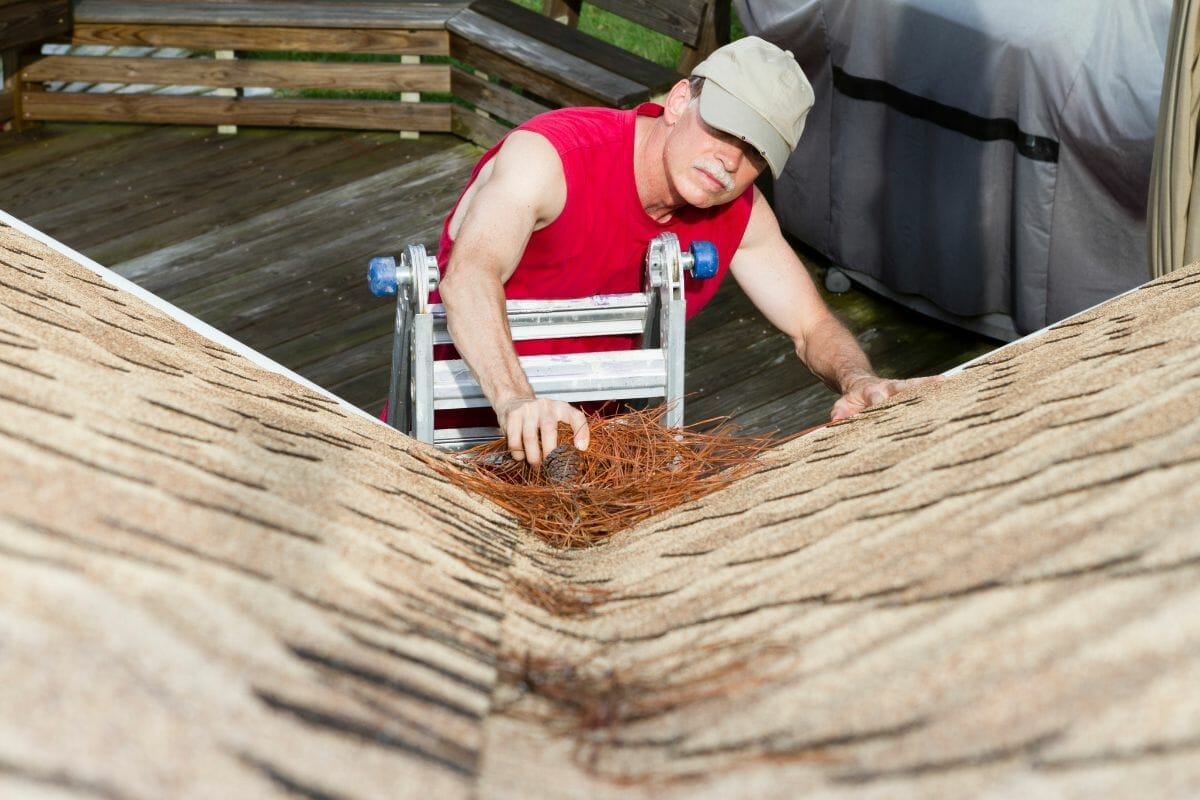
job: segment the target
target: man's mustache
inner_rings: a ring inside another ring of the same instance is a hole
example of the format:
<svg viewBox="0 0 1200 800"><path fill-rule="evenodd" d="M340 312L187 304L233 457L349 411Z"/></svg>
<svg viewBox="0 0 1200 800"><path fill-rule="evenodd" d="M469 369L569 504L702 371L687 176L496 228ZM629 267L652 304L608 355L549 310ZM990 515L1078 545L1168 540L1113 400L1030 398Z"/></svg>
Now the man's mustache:
<svg viewBox="0 0 1200 800"><path fill-rule="evenodd" d="M701 158L693 162L693 167L700 169L711 175L723 185L725 191L731 191L734 187L734 178L724 167L720 162L714 159Z"/></svg>

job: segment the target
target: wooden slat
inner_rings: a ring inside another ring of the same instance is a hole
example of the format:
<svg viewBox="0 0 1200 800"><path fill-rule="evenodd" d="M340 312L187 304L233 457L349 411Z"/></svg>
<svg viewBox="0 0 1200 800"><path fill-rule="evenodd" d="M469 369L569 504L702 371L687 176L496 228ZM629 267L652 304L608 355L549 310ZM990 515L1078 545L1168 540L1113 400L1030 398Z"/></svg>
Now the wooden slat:
<svg viewBox="0 0 1200 800"><path fill-rule="evenodd" d="M451 34L451 52L453 56L486 72L498 75L532 91L536 94L563 105L585 105L600 104L623 108L632 106L649 98L650 92L647 87L604 69L568 52L558 50L468 9L449 22Z"/></svg>
<svg viewBox="0 0 1200 800"><path fill-rule="evenodd" d="M451 130L450 104L377 101L259 98L190 97L152 95L80 94L42 92L23 95L22 112L27 120L58 121L117 121L162 124L200 125L226 124L279 127L311 127L374 130L407 130L446 132Z"/></svg>
<svg viewBox="0 0 1200 800"><path fill-rule="evenodd" d="M138 208L107 196L128 194L119 182L148 197L157 197L168 191L190 191L207 207L201 212L222 225L277 203L274 195L291 196L289 186L279 186L279 175L324 167L324 162L336 159L342 147L322 147L319 143L343 141L354 136L395 136L314 129L285 132L272 129L245 128L236 136L222 136L210 127L104 125L142 131L132 142L115 141L74 159L67 169L42 170L44 191L51 197L31 199L25 206L40 223L52 228L70 224L72 241L107 264L116 264L129 253L151 246L165 246L175 231L188 229L181 217L196 212L195 208ZM204 160L218 156L227 172L213 175ZM24 194L35 175L16 175L15 185ZM154 160L139 158L139 151L156 148ZM181 225L164 232L158 223L166 221ZM265 185L275 190L265 198L261 191ZM256 197L255 205L246 204L245 197ZM44 126L62 128L76 125ZM296 160L295 168L286 160ZM114 181L113 169L120 175Z"/></svg>
<svg viewBox="0 0 1200 800"><path fill-rule="evenodd" d="M491 50L486 46L452 35L451 40L452 57L513 84L551 103L562 106L612 105L603 98L568 86L550 77L517 64ZM634 95L635 98L648 97L648 92ZM635 104L642 99L635 99Z"/></svg>
<svg viewBox="0 0 1200 800"><path fill-rule="evenodd" d="M705 13L697 40L694 44L684 44L676 66L679 73L690 74L695 67L714 50L731 41L731 10L728 0L710 3Z"/></svg>
<svg viewBox="0 0 1200 800"><path fill-rule="evenodd" d="M42 175L61 171L71 166L74 159L84 155L91 157L112 141L129 137L146 128L139 126L87 125L65 125L61 126L44 126L25 136L0 136L0 182L4 187L6 197L21 197L23 202L34 199L33 192L20 190L19 184L24 174L33 175L29 180L35 185L42 182Z"/></svg>
<svg viewBox="0 0 1200 800"><path fill-rule="evenodd" d="M127 24L148 23L182 25L221 25L313 27L443 29L446 20L465 6L466 2L402 2L391 0L334 0L330 2L314 2L310 0L274 0L270 2L239 0L206 0L202 2L139 2L135 0L76 0L75 13L78 23Z"/></svg>
<svg viewBox="0 0 1200 800"><path fill-rule="evenodd" d="M467 147L449 134L425 134L415 140L400 140L394 132L301 131L245 128L235 137L222 137L220 169L192 167L172 182L157 175L141 182L152 198L186 191L192 200L186 209L165 205L137 209L136 217L129 216L126 207L117 206L101 215L105 223L80 234L92 243L87 252L103 264L117 265L154 249L168 248L203 231L230 228L249 219L377 174L408 160L445 160L443 149L454 144ZM360 254L373 255L372 248L382 248L389 239L367 240L355 231L358 249L334 259L319 257L315 260L359 260L357 290L362 287ZM293 237L292 245L309 249L330 236L324 230L310 230L308 241ZM259 138L264 144L226 156L229 143ZM446 188L447 199L422 199L430 208L447 208L458 186ZM299 316L316 316L301 303L289 302L288 309ZM242 300L233 300L225 311L231 317L246 309ZM152 129L167 138L180 129L171 125ZM323 287L306 285L303 291L323 294ZM405 219L413 218L410 209L403 209ZM328 330L337 331L336 320Z"/></svg>
<svg viewBox="0 0 1200 800"><path fill-rule="evenodd" d="M58 143L64 136L46 140L39 136L37 142L59 158L51 161L40 156L25 170L17 160L15 174L10 174L6 168L0 181L12 197L25 197L21 209L40 224L55 227L65 220L71 221L73 243L83 246L90 241L89 229L105 229L107 224L118 230L141 227L138 219L123 224L120 204L108 204L119 190L110 171L118 164L120 177L130 187L153 176L155 180L165 180L203 168L204 154L187 145L199 140L234 149L242 149L242 137L220 137L210 128L180 130L177 136L159 136L160 127L109 125L41 126L41 130L79 127L89 131L95 148L81 153ZM96 216L79 212L91 208ZM103 130L107 135L98 135L97 129ZM154 159L145 157L153 150ZM76 227L82 235L75 237ZM11 155L3 159L11 163ZM153 184L146 191L154 192Z"/></svg>
<svg viewBox="0 0 1200 800"><path fill-rule="evenodd" d="M456 106L452 110L452 124L451 131L462 138L483 147L489 148L501 139L509 130L508 126L497 121L480 115L469 110Z"/></svg>
<svg viewBox="0 0 1200 800"><path fill-rule="evenodd" d="M117 271L192 313L219 324L225 331L245 331L257 349L332 326L362 311L396 304L373 297L366 288L366 270L369 257L401 251L406 241L436 242L445 216L477 160L477 148L457 140L452 147L428 157L380 164L373 174L260 211L242 204L242 216L175 246L156 249L128 262L113 265ZM296 308L295 298L305 296L314 301L305 308ZM288 291L279 290L281 279L293 285ZM238 248L228 247L232 240L243 240ZM243 301L254 297L252 308Z"/></svg>
<svg viewBox="0 0 1200 800"><path fill-rule="evenodd" d="M669 69L626 50L562 24L507 0L476 0L471 4L470 11L495 22L521 36L544 43L557 51L568 53L600 68L646 87L654 94L669 88L682 76ZM500 42L508 35L494 28L484 30ZM569 73L565 66L559 68L559 73Z"/></svg>
<svg viewBox="0 0 1200 800"><path fill-rule="evenodd" d="M477 148L447 136L423 136L416 142L400 142L370 159L378 164L373 175L365 162L353 171L336 170L347 176L341 186L300 192L291 187L295 181L312 188L313 180L284 162L263 172L267 184L283 175L277 190L290 194L290 202L276 202L274 189L252 178L242 184L255 187L237 193L237 182L225 181L231 207L216 213L211 195L188 199L215 223L219 212L221 223L194 227L203 234L191 241L147 253L135 263L113 265L157 293L263 352L298 366L316 362L310 371L333 384L359 376L361 366L359 344L386 336L386 340L366 366L370 372L389 364L394 303L372 297L365 287L365 269L369 256L396 252L406 240L435 242L444 217L479 155ZM385 375L361 398L371 402L388 387ZM240 159L219 169L204 167L216 175L238 170ZM295 132L262 131L262 136L296 136ZM421 147L405 156L399 146ZM381 142L383 134L361 135ZM153 233L144 241L158 243Z"/></svg>
<svg viewBox="0 0 1200 800"><path fill-rule="evenodd" d="M0 51L38 42L67 33L71 27L71 8L69 0L0 0Z"/></svg>
<svg viewBox="0 0 1200 800"><path fill-rule="evenodd" d="M485 111L513 124L519 124L540 113L550 109L546 106L513 92L496 83L484 79L456 67L450 70L451 91L456 98L464 100Z"/></svg>
<svg viewBox="0 0 1200 800"><path fill-rule="evenodd" d="M370 62L319 62L256 60L219 61L205 58L184 59L75 56L48 56L24 69L21 74L25 81L107 82L163 85L192 85L214 87L268 86L275 88L325 88L330 89L431 92L450 92L449 66L442 64L410 64Z"/></svg>
<svg viewBox="0 0 1200 800"><path fill-rule="evenodd" d="M187 213L180 209L136 209L125 203L107 201L102 197L117 192L108 170L118 169L123 182L150 197L161 194L166 186L183 184L201 196L211 196L233 181L256 186L275 177L266 173L272 163L274 130L248 129L238 136L220 136L212 127L184 128L177 126L105 126L117 128L132 128L142 132L128 141L97 142L98 154L73 159L66 169L39 170L43 191L50 197L32 199L25 207L34 219L50 228L70 224L73 245L106 256L104 263L117 263L106 259L111 250L89 250L98 243L125 235L143 244L156 241L151 233L159 219ZM204 161L218 148L230 174L211 187L183 178L204 170ZM310 130L293 137L300 142L311 142L348 135L340 131ZM13 189L27 193L32 176L16 175ZM225 206L222 211L245 208L237 202L218 195L217 203ZM138 153L152 147L157 148L153 162L138 158ZM80 214L89 207L95 214ZM178 131L180 135L170 135L167 131ZM299 158L307 151L298 150Z"/></svg>
<svg viewBox="0 0 1200 800"><path fill-rule="evenodd" d="M94 24L76 23L72 33L72 44L129 45L214 50L218 49L433 55L447 55L449 51L448 34L441 30L395 30L283 28L214 26Z"/></svg>
<svg viewBox="0 0 1200 800"><path fill-rule="evenodd" d="M707 6L717 0L661 0L651 3L640 0L587 0L592 4L683 42L693 45L697 43ZM721 0L727 6L729 0Z"/></svg>
<svg viewBox="0 0 1200 800"><path fill-rule="evenodd" d="M371 214L366 205L382 201L373 195L360 211L345 212L345 194L326 194L409 162L426 161L430 168L467 151L465 172L445 179L444 195L419 196L410 207L386 206L394 233L396 219L405 219L404 228L426 208L446 213L479 151L449 134L426 133L416 140L401 140L396 132L357 132L317 129L242 128L237 136L218 136L211 127L50 124L39 127L37 139L23 147L0 150L0 181L8 208L19 208L26 219L69 236L73 245L103 264L114 265L215 229L234 232L248 220L305 199L324 195L329 201L326 214L312 217L318 224L294 229L275 247L279 255L291 248L312 252L326 241L343 235L353 248L309 259L311 266L355 260L356 290L363 290L362 276L367 257L395 250L395 233L371 239L358 225L344 231L347 212L363 223ZM164 296L187 289L186 280L203 271L194 263L193 270L174 274L176 278L155 285L153 291ZM269 222L248 234L246 244L262 242L278 225ZM301 290L327 299L340 296L306 283ZM93 145L81 152L67 143L87 140ZM231 316L245 307L241 301L233 301L227 310ZM304 304L292 303L290 307L300 313ZM302 313L316 317L313 306ZM404 199L415 193L406 186ZM436 229L428 240L436 243Z"/></svg>
<svg viewBox="0 0 1200 800"><path fill-rule="evenodd" d="M317 374L323 376L317 383L324 386L347 379L359 373L341 368L340 355L349 348L374 348L382 356L366 366L363 371L389 370L395 315L394 305L377 305L368 311L351 315L345 312L322 327L314 327L300 336L261 350L281 363L293 364L297 370L307 375ZM381 400L387 388L389 376L385 375L375 386L375 394L365 399L368 403L378 396Z"/></svg>

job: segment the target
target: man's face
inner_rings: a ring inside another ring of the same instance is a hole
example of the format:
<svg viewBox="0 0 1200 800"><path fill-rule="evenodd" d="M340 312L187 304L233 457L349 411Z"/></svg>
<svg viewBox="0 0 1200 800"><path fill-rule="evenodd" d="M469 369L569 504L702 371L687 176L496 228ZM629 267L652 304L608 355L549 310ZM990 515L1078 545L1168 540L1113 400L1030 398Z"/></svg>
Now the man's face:
<svg viewBox="0 0 1200 800"><path fill-rule="evenodd" d="M752 146L731 135L708 126L700 117L697 102L689 102L683 110L669 136L665 153L667 169L674 189L688 205L705 208L727 203L741 194L758 176L766 166L765 160Z"/></svg>

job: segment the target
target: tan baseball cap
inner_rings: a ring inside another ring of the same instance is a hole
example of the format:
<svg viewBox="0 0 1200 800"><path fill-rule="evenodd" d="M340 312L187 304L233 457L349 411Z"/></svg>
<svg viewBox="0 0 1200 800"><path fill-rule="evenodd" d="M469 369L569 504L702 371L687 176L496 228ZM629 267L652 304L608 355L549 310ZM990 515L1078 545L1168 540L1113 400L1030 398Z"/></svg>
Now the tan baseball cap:
<svg viewBox="0 0 1200 800"><path fill-rule="evenodd" d="M717 49L693 69L692 75L706 78L699 104L700 117L709 126L738 137L755 147L767 161L775 177L779 176L802 134L806 117L815 100L812 86L792 54L758 37L747 36Z"/></svg>

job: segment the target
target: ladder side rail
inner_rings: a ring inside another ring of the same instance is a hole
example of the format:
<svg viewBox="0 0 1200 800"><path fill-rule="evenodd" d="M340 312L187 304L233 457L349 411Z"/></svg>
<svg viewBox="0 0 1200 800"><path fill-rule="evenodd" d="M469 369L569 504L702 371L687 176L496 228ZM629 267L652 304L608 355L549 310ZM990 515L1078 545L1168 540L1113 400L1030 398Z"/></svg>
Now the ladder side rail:
<svg viewBox="0 0 1200 800"><path fill-rule="evenodd" d="M660 347L661 335L662 291L652 285L652 279L648 271L647 280L647 288L645 294L648 303L647 312L643 323L639 345L642 349L655 349Z"/></svg>
<svg viewBox="0 0 1200 800"><path fill-rule="evenodd" d="M664 401L667 408L665 418L665 426L673 428L682 427L684 419L685 335L686 302L681 293L677 296L663 301L662 342L661 351L663 355L665 372Z"/></svg>
<svg viewBox="0 0 1200 800"><path fill-rule="evenodd" d="M660 348L664 363L664 402L666 406L665 423L668 427L681 427L683 423L683 401L685 366L685 346L686 302L684 290L685 272L691 269L692 257L681 252L678 238L672 233L663 233L653 241L647 255L648 277L656 292L659 317L654 344Z"/></svg>
<svg viewBox="0 0 1200 800"><path fill-rule="evenodd" d="M413 391L413 436L421 441L432 443L434 439L434 374L432 317L427 311L414 315L412 353L413 373L412 377Z"/></svg>
<svg viewBox="0 0 1200 800"><path fill-rule="evenodd" d="M392 357L391 381L389 387L388 400L387 423L407 434L412 434L412 402L410 382L411 347L410 327L409 323L412 309L412 296L410 287L402 287L397 295Z"/></svg>

